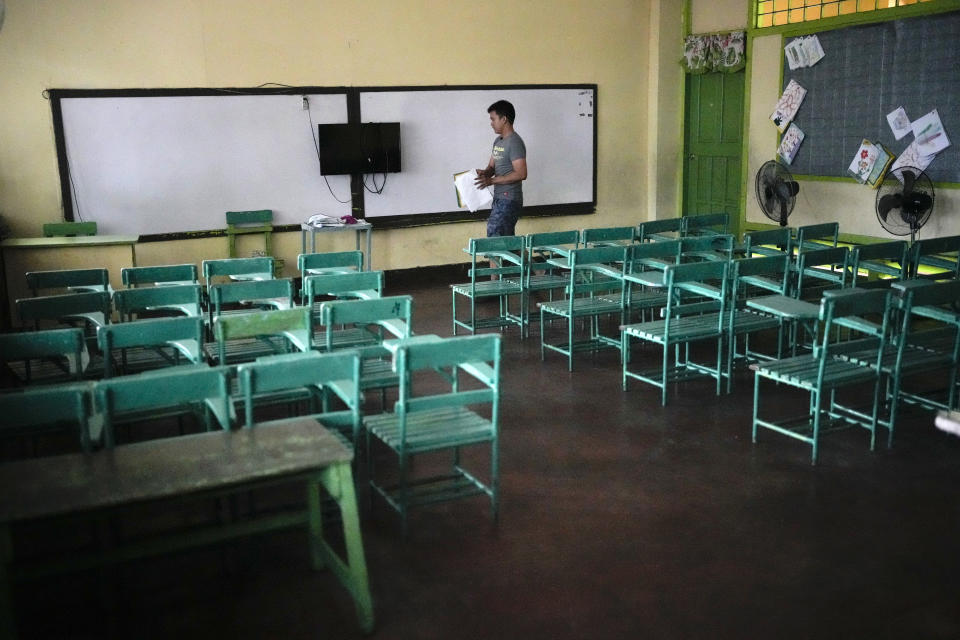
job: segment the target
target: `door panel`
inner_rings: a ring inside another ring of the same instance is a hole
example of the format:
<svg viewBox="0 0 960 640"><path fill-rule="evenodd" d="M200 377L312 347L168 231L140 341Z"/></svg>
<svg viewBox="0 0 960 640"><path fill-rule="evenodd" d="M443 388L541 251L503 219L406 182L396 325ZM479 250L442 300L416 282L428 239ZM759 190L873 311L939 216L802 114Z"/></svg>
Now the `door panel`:
<svg viewBox="0 0 960 640"><path fill-rule="evenodd" d="M731 73L687 74L685 139L684 214L728 213L732 223L737 220L740 206L743 105L745 73Z"/></svg>

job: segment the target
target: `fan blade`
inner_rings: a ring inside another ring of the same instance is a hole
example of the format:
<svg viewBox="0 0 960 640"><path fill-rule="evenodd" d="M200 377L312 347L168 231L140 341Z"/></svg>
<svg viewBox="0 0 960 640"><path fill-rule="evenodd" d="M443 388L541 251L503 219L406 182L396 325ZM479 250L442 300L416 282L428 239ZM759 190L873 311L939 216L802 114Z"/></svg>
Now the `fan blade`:
<svg viewBox="0 0 960 640"><path fill-rule="evenodd" d="M901 172L901 177L902 177L904 186L903 193L908 194L913 191L916 176L914 172L906 169Z"/></svg>
<svg viewBox="0 0 960 640"><path fill-rule="evenodd" d="M796 196L799 190L799 184L795 181L781 181L776 184L776 186L778 197L786 199Z"/></svg>
<svg viewBox="0 0 960 640"><path fill-rule="evenodd" d="M892 209L898 209L902 206L903 198L901 194L897 193L882 196L879 201L877 207L878 212L883 221L887 221L887 216Z"/></svg>
<svg viewBox="0 0 960 640"><path fill-rule="evenodd" d="M903 200L903 209L910 214L918 217L933 205L933 200L930 195L921 191L916 191L905 194Z"/></svg>

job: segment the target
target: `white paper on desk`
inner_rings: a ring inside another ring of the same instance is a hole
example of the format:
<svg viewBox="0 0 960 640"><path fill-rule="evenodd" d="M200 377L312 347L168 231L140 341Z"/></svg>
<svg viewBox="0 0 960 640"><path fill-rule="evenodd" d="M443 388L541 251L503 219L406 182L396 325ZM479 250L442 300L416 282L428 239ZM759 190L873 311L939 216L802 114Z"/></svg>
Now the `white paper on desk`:
<svg viewBox="0 0 960 640"><path fill-rule="evenodd" d="M492 203L493 197L488 188L481 188L476 186L477 173L475 168L467 171L454 174L454 181L456 189L458 203L458 207L462 208L467 207L471 212L475 212L479 209L487 206Z"/></svg>
<svg viewBox="0 0 960 640"><path fill-rule="evenodd" d="M948 147L950 143L939 116L938 111L934 109L911 124L919 152L924 155L932 155Z"/></svg>
<svg viewBox="0 0 960 640"><path fill-rule="evenodd" d="M911 132L911 124L908 116L902 106L887 114L887 119L890 127L895 136L898 141Z"/></svg>

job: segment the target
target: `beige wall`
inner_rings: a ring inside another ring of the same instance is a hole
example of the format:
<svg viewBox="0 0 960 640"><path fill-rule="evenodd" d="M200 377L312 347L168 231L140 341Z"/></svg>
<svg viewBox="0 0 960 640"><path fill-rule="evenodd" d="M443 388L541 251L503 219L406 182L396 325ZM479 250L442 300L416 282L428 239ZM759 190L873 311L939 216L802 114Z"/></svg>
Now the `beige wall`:
<svg viewBox="0 0 960 640"><path fill-rule="evenodd" d="M6 21L0 34L0 100L5 112L0 126L0 211L20 237L39 234L41 224L61 217L59 181L49 105L41 95L46 88L88 88L253 86L268 82L327 86L562 83L598 83L598 215L523 220L517 232L634 223L656 215L650 208L677 210L671 167L650 172L658 153L677 154L679 77L680 2L671 0L605 0L602 7L579 0L494 0L473 4L420 0L7 0ZM375 232L373 262L380 269L460 262L467 238L485 233L479 222ZM166 243L144 243L137 247L140 264L192 261L225 253L225 238ZM299 250L299 234L281 234L276 249L290 266ZM350 237L330 239L330 249L353 247ZM530 158L530 171L536 171L536 158ZM478 164L487 151L478 148Z"/></svg>
<svg viewBox="0 0 960 640"><path fill-rule="evenodd" d="M733 30L746 28L749 0L690 0L690 33L708 33Z"/></svg>

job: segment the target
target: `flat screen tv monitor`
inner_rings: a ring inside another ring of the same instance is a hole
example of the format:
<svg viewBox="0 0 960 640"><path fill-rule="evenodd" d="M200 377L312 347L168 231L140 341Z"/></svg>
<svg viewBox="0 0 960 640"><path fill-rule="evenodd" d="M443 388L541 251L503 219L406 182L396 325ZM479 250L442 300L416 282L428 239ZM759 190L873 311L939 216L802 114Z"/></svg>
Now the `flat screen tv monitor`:
<svg viewBox="0 0 960 640"><path fill-rule="evenodd" d="M398 122L346 124L318 124L318 141L321 175L331 175L381 173L401 172L400 151L400 126Z"/></svg>

